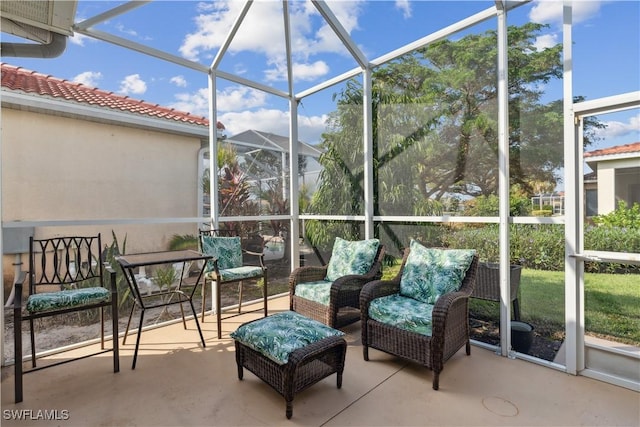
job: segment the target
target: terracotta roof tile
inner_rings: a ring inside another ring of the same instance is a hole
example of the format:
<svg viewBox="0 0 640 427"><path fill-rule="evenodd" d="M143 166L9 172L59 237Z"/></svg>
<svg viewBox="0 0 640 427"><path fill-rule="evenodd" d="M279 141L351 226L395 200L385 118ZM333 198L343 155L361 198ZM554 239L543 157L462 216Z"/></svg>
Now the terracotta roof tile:
<svg viewBox="0 0 640 427"><path fill-rule="evenodd" d="M640 142L633 143L611 147L592 151L584 153L584 158L589 157L620 154L636 152L640 152Z"/></svg>
<svg viewBox="0 0 640 427"><path fill-rule="evenodd" d="M154 117L197 125L208 126L209 122L207 118L180 111L124 96L119 95L96 88L42 74L20 67L13 66L5 63L1 63L1 86L8 89L65 99L71 101L104 107ZM221 122L217 122L217 129L226 129Z"/></svg>

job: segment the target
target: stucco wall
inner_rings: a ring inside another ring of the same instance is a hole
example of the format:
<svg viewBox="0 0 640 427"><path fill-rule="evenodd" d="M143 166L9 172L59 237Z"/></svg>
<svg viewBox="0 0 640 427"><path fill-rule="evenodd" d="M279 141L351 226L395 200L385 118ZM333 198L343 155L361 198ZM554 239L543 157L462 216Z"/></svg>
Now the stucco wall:
<svg viewBox="0 0 640 427"><path fill-rule="evenodd" d="M200 146L200 138L177 135L18 110L2 108L2 221L146 218L176 218L197 216L197 157ZM140 251L165 250L172 234L193 234L197 231L196 224L161 224L151 225L57 227L35 228L36 236L103 233L104 244L111 244L112 229L121 243L126 234L128 253ZM13 256L4 256L5 281L8 274L13 277Z"/></svg>
<svg viewBox="0 0 640 427"><path fill-rule="evenodd" d="M630 193L635 187L632 186L638 183L638 171L640 167L640 157L607 161L601 161L597 164L598 172L598 208L599 214L606 214L616 210L619 200L624 200L631 206L637 195ZM625 171L634 171L630 172L625 173Z"/></svg>

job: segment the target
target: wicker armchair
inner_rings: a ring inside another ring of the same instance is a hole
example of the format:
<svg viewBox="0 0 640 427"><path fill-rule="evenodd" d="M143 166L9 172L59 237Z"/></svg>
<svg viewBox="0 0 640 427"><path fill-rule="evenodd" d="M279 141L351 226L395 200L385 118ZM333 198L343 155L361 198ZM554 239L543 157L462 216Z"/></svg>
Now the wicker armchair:
<svg viewBox="0 0 640 427"><path fill-rule="evenodd" d="M361 289L367 282L380 278L382 274L382 261L385 253L384 246L379 244L375 238L367 241L350 242L346 244L357 244L376 241L375 253L364 274L346 274L334 280L327 280L332 263L337 264L336 246L346 241L337 238L333 253L329 263L323 266L306 266L295 269L291 274L289 280L290 309L334 328L340 328L360 320L359 303L359 297Z"/></svg>
<svg viewBox="0 0 640 427"><path fill-rule="evenodd" d="M447 291L437 296L432 304L426 303L404 295L402 282L406 279L405 271L411 261L410 254L416 247L412 241L411 249L407 248L404 254L401 269L393 280L377 280L364 285L360 298L363 355L365 360L369 360L369 347L416 362L433 370L433 390L439 390L439 376L445 362L457 352L462 346L466 346L466 354L470 355L470 346L468 312L468 300L475 284L478 264L477 254L473 251L466 255L469 260L469 266L462 278L457 290ZM388 321L376 320L371 316L380 313L381 305L383 312L386 308Z"/></svg>

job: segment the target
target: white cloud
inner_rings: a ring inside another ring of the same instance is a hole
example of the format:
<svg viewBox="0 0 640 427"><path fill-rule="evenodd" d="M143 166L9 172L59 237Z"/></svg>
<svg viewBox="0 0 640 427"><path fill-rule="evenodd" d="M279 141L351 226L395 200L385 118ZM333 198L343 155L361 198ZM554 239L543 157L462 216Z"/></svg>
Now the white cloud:
<svg viewBox="0 0 640 427"><path fill-rule="evenodd" d="M563 20L563 1L559 0L535 0L534 5L531 10L529 17L533 22L549 24L562 24ZM596 0L591 0L587 1L576 1L572 2L572 22L575 24L582 22L596 15L599 11L602 1Z"/></svg>
<svg viewBox="0 0 640 427"><path fill-rule="evenodd" d="M264 74L270 79L278 79L278 74L285 69L285 44L282 10L279 2L268 1L253 3L228 49L227 56L243 52L265 55L265 63L275 67ZM195 19L196 29L191 33L186 35L179 50L184 57L191 60L209 59L218 53L243 6L244 2L228 0L221 0L216 2L201 5L200 14ZM321 53L334 53L344 55L347 51L333 31L322 19L311 2L290 2L291 48L294 61L301 64L310 63L309 56ZM329 7L348 33L358 28L358 21L364 0L331 2ZM314 73L322 69L317 67L320 63L316 62L313 67L293 77L308 78Z"/></svg>
<svg viewBox="0 0 640 427"><path fill-rule="evenodd" d="M125 26L121 24L117 24L115 27L118 31L124 34L131 36L137 37L138 35L137 31L133 29L129 29L125 27Z"/></svg>
<svg viewBox="0 0 640 427"><path fill-rule="evenodd" d="M534 47L539 51L552 47L558 44L558 34L547 34L537 37L534 43Z"/></svg>
<svg viewBox="0 0 640 427"><path fill-rule="evenodd" d="M119 92L125 95L132 94L140 95L145 93L147 89L147 86L144 80L141 79L139 74L134 74L125 77L120 83L120 87Z"/></svg>
<svg viewBox="0 0 640 427"><path fill-rule="evenodd" d="M196 30L186 36L179 51L187 59L196 60L203 55L208 57L215 55L224 42L234 22L239 15L245 2L222 0L200 9L202 13L195 18ZM284 32L283 25L274 24L283 22L282 11L273 6L274 2L254 2L251 7L234 39L229 47L229 52L233 54L242 51L252 51L266 54L270 56L284 53Z"/></svg>
<svg viewBox="0 0 640 427"><path fill-rule="evenodd" d="M217 93L217 111L220 112L241 110L262 107L266 102L266 93L246 87L236 87L225 88ZM209 93L208 88L202 88L192 93L181 93L174 95L177 100L168 107L198 115L208 116L208 107Z"/></svg>
<svg viewBox="0 0 640 427"><path fill-rule="evenodd" d="M406 19L410 18L412 15L411 5L409 1L410 0L396 0L395 4L397 9L401 10L403 13L403 17Z"/></svg>
<svg viewBox="0 0 640 427"><path fill-rule="evenodd" d="M325 75L329 72L329 67L327 63L323 61L317 61L313 63L294 63L292 69L293 76L296 81L311 81ZM274 68L265 70L266 81L287 81L287 71L284 63L279 62L279 63L274 64Z"/></svg>
<svg viewBox="0 0 640 427"><path fill-rule="evenodd" d="M98 82L101 80L103 76L101 72L86 71L79 74L72 78L73 82L82 84L86 86L93 87L98 87Z"/></svg>
<svg viewBox="0 0 640 427"><path fill-rule="evenodd" d="M73 44L80 46L84 46L85 45L85 41L94 41L96 40L92 38L78 33L74 33L74 35L68 38L68 41Z"/></svg>
<svg viewBox="0 0 640 427"><path fill-rule="evenodd" d="M266 102L267 94L261 91L246 87L239 86L227 88L217 93L217 102L216 106L219 111L236 111L246 109L257 108L263 106Z"/></svg>
<svg viewBox="0 0 640 427"><path fill-rule="evenodd" d="M597 136L601 138L605 141L616 138L631 136L635 135L634 143L640 136L640 114L638 114L629 118L629 122L613 121L602 121L606 126L606 128L597 131Z"/></svg>
<svg viewBox="0 0 640 427"><path fill-rule="evenodd" d="M168 105L169 107L180 111L187 112L195 115L208 116L208 89L203 88L193 93L179 93L175 95L177 101Z"/></svg>
<svg viewBox="0 0 640 427"><path fill-rule="evenodd" d="M218 116L218 120L224 124L226 129L226 134L230 137L250 129L258 130L273 133L284 136L289 135L289 115L287 111L283 111L272 109L262 109L255 111L250 111L227 113ZM312 144L319 142L321 135L326 129L325 123L327 119L326 115L309 117L305 116L300 116L298 120L298 124L299 140Z"/></svg>
<svg viewBox="0 0 640 427"><path fill-rule="evenodd" d="M170 82L174 84L178 87L185 87L187 86L187 82L183 75L179 75L170 78Z"/></svg>

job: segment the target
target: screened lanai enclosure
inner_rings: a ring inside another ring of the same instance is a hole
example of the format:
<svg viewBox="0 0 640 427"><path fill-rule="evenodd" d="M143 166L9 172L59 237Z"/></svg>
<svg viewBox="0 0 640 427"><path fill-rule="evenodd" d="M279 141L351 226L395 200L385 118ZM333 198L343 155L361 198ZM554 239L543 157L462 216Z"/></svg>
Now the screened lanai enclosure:
<svg viewBox="0 0 640 427"><path fill-rule="evenodd" d="M640 391L640 150L628 150L618 164L584 162L585 153L600 147L606 127L635 116L636 138L640 99L637 2L609 2L585 26L583 20L595 2L470 1L466 2L299 2L297 1L187 3L199 18L178 24L175 20L186 19L185 2L97 2L56 1L2 2L2 62L20 66L28 58L64 62L72 39L92 40L121 61L136 64L161 64L197 83L208 123L224 123L226 130L193 131L199 140L186 175L181 166L151 167L140 150L134 179L122 181L130 172L115 162L97 179L101 184L95 198L119 207L106 217L96 212L30 208L28 189L43 184L47 178L16 173L28 160L17 154L19 142L4 135L12 126L3 110L36 111L39 105L14 100L9 106L3 85L2 212L4 302L10 292L14 269L29 235L44 236L101 231L111 249L125 245L132 251L157 251L195 242L200 227L231 228L262 239L269 266L272 293L286 293L288 276L294 267L327 263L336 236L351 240L378 237L387 250L384 275L396 274L403 249L414 238L429 246L476 249L492 275L485 284L494 288L491 299L478 294L469 303L473 344L496 350L496 357L520 358L571 374L587 376ZM161 210L133 210L131 195L148 192L166 202ZM511 333L513 320L533 327L532 342L522 348ZM158 177L169 174L174 180L189 177L178 193L151 187ZM418 33L408 22L382 12L395 5L420 20ZM54 179L51 185L66 185L57 203L71 203L77 183ZM612 32L602 29L612 14L617 20L635 13L635 26L625 21ZM166 44L162 32L184 31L182 47ZM119 21L152 36L145 40L116 30ZM355 13L379 13L366 27L353 23ZM555 20L540 19L543 2L554 5ZM608 50L625 38L625 61ZM588 59L595 53L602 56L595 75ZM584 178L591 172L598 172L597 186ZM248 98L231 106L230 98L240 94ZM34 179L16 195L17 183ZM75 157L74 162L94 162L91 158ZM629 56L636 69L627 69Z"/></svg>

